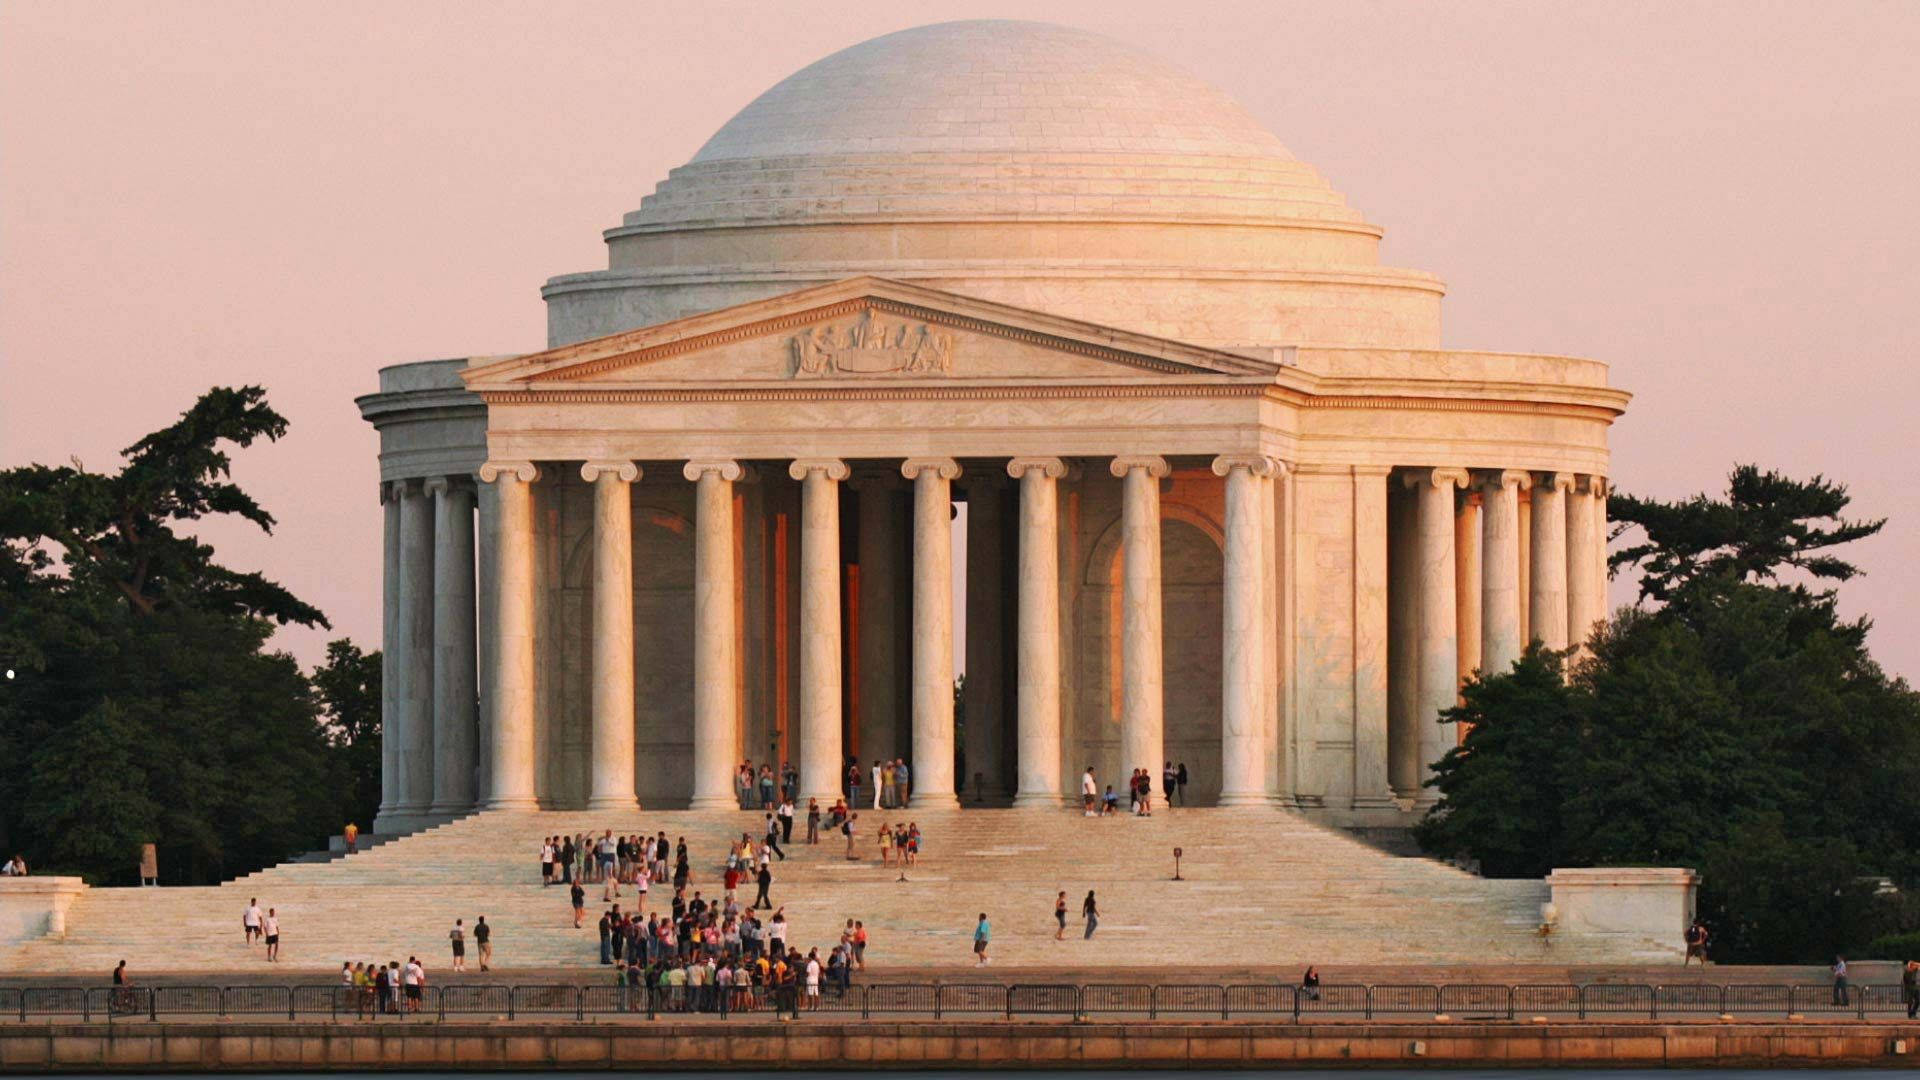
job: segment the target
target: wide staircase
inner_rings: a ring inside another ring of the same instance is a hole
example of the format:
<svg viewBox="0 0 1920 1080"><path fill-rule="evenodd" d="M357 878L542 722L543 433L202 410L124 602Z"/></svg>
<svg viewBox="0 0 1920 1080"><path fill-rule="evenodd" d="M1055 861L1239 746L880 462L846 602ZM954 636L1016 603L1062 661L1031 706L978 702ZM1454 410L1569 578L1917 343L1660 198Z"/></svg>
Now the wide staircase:
<svg viewBox="0 0 1920 1080"><path fill-rule="evenodd" d="M830 947L847 919L862 919L870 931L869 970L898 973L969 965L976 916L991 916L993 967L1068 971L1139 969L1192 973L1295 969L1303 965L1626 964L1672 960L1672 943L1580 940L1536 933L1546 887L1539 882L1486 880L1431 860L1396 857L1278 810L1165 808L1151 817L1085 818L1076 810L863 811L855 861L837 832L811 847L802 843L803 823L775 870L771 899L785 910L796 945ZM124 957L138 970L252 974L268 969L261 948L244 945L240 917L250 898L278 910L287 972L336 969L343 960L386 960L416 955L444 974L452 921L485 915L494 932L496 969L596 968L601 886L589 886L588 923L574 930L566 888L541 886L537 855L542 836L612 830L687 838L695 877L688 890L718 897L727 839L762 829L759 813L674 811L611 816L587 811L484 812L328 863L287 863L214 887L88 890L69 911L66 936L0 950L0 972L100 974ZM881 821L917 821L925 839L918 865L905 871L880 866L875 833ZM1092 941L1081 940L1080 904L1088 889L1096 890L1102 922ZM1069 895L1068 940L1054 941L1053 898L1062 889ZM672 889L655 886L647 910L664 908ZM1183 880L1173 880L1175 847ZM630 886L619 903L631 910Z"/></svg>

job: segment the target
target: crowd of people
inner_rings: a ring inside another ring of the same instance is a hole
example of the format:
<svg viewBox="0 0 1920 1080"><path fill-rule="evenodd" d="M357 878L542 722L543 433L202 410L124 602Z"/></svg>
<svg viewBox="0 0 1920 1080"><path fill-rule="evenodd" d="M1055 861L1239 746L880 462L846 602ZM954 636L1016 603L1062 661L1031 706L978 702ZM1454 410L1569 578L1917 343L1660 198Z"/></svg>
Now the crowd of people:
<svg viewBox="0 0 1920 1080"><path fill-rule="evenodd" d="M1110 816L1119 813L1119 798L1111 784L1106 785L1103 793L1096 777L1094 765L1088 765L1080 781L1084 816ZM1153 808L1153 778L1150 768L1134 768L1128 782L1129 812L1137 816L1151 816ZM1186 764L1167 761L1162 772L1161 783L1167 806L1184 805L1186 800L1184 792L1189 780Z"/></svg>
<svg viewBox="0 0 1920 1080"><path fill-rule="evenodd" d="M343 962L341 973L341 986L353 1002L358 1016L419 1013L422 1008L428 981L424 965L416 956L410 956L406 962L392 961L385 965L374 962Z"/></svg>

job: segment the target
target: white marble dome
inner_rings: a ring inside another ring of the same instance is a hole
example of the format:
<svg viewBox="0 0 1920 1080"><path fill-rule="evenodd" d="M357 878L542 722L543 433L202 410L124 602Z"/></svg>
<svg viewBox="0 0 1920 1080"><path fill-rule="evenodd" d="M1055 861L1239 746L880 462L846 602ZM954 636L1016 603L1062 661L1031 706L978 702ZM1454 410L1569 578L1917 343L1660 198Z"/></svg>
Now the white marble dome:
<svg viewBox="0 0 1920 1080"><path fill-rule="evenodd" d="M1317 343L1429 346L1438 343L1441 285L1432 275L1379 265L1379 230L1226 93L1132 46L1081 30L1023 20L945 22L876 37L810 63L753 99L607 233L608 269L553 278L547 285L550 345L564 344L854 276L888 277L1200 344L1235 347Z"/></svg>
<svg viewBox="0 0 1920 1080"><path fill-rule="evenodd" d="M982 151L1008 152L1081 151L1136 152L1292 160L1286 148L1225 93L1141 51L1097 34L1058 25L1008 20L978 20L937 24L891 33L844 49L799 70L762 94L720 129L693 158L695 162L828 154Z"/></svg>

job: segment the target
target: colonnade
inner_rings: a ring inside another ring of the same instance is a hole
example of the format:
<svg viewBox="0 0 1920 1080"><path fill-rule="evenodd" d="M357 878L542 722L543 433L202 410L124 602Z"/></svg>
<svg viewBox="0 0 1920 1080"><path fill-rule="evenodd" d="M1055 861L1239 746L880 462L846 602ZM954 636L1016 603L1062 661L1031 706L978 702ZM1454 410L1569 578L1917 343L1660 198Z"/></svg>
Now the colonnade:
<svg viewBox="0 0 1920 1080"><path fill-rule="evenodd" d="M489 461L478 472L492 494L480 507L490 602L475 604L476 488L468 477L439 477L386 483L386 683L382 821L400 829L474 809L534 809L536 792L534 486L548 463ZM1455 701L1461 678L1474 668L1505 669L1531 637L1563 649L1604 616L1604 479L1560 473L1424 468L1396 472L1403 493L1388 506L1389 695L1386 774L1395 796L1422 799L1421 782L1452 734L1432 719ZM1220 803L1235 805L1287 802L1282 773L1281 566L1274 493L1288 466L1263 454L1226 454L1210 461L1224 488ZM1057 805L1063 798L1059 482L1075 469L1061 457L1014 456L1004 470L1018 485L1015 805ZM691 459L680 472L694 487L692 807L730 808L743 726L735 669L742 628L735 602L735 484L754 478L751 466L734 459ZM591 648L591 809L635 809L632 487L643 475L637 462L590 460L580 470L593 492ZM842 458L793 459L786 471L800 486L797 751L802 798L836 799L843 779L840 493L853 472ZM913 490L911 719L915 807L955 807L950 512L956 459L913 456L899 466ZM1165 457L1125 454L1107 461L1122 490L1119 721L1122 766L1155 769L1165 758L1159 482L1171 472ZM888 579L862 571L863 591ZM488 658L480 694L478 654Z"/></svg>

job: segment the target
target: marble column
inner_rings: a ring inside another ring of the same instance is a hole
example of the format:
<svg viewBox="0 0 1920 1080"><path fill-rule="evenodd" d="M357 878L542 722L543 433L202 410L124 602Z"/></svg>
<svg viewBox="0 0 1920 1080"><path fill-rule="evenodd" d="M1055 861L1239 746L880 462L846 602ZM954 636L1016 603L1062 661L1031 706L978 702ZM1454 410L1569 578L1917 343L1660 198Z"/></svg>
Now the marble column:
<svg viewBox="0 0 1920 1080"><path fill-rule="evenodd" d="M912 697L913 740L910 801L914 809L958 806L954 786L954 736L952 638L951 481L960 475L960 468L952 458L907 458L901 472L914 485Z"/></svg>
<svg viewBox="0 0 1920 1080"><path fill-rule="evenodd" d="M1357 809L1387 809L1395 806L1394 783L1390 779L1391 717L1396 715L1389 702L1390 647L1389 520L1399 523L1401 514L1390 510L1389 477L1390 470L1382 465L1351 466L1352 591L1352 739L1354 747L1352 808ZM1298 770L1299 742L1304 733L1294 731L1296 778Z"/></svg>
<svg viewBox="0 0 1920 1080"><path fill-rule="evenodd" d="M684 465L683 475L696 483L693 778L692 809L730 809L738 806L733 788L733 771L741 753L741 728L737 688L736 651L738 635L736 616L734 483L745 476L744 467L734 460L693 460Z"/></svg>
<svg viewBox="0 0 1920 1080"><path fill-rule="evenodd" d="M894 759L904 753L896 738L899 666L897 603L901 544L894 496L901 479L891 469L885 474L863 472L853 477L858 507L857 561L859 568L858 611L859 756L866 762Z"/></svg>
<svg viewBox="0 0 1920 1080"><path fill-rule="evenodd" d="M1007 476L999 470L967 478L967 507L965 592L966 646L965 772L956 777L957 793L967 800L983 798L997 803L1011 792L1003 767L1004 752L1010 732L1005 710L1003 659L1005 654L1004 611L1005 568L1002 541L1004 526L1003 498L1007 485ZM975 776L981 781L976 791Z"/></svg>
<svg viewBox="0 0 1920 1080"><path fill-rule="evenodd" d="M839 459L800 459L789 464L789 475L802 483L800 582L800 660L799 745L800 802L816 797L829 806L842 792L842 775L847 765L842 752L841 583L839 518L839 484L850 476L847 465Z"/></svg>
<svg viewBox="0 0 1920 1080"><path fill-rule="evenodd" d="M1136 455L1116 457L1110 463L1111 474L1123 480L1122 684L1120 770L1126 773L1137 767L1152 768L1164 762L1160 496L1159 481L1171 473L1166 460L1158 456Z"/></svg>
<svg viewBox="0 0 1920 1080"><path fill-rule="evenodd" d="M1420 470L1407 478L1418 494L1416 507L1417 551L1415 561L1419 578L1419 628L1417 720L1419 724L1420 780L1424 785L1432 766L1456 740L1452 729L1439 723L1439 713L1456 705L1458 697L1456 582L1454 569L1455 491L1469 481L1466 473L1460 469L1435 468ZM1415 798L1417 806L1437 802L1438 793L1422 786Z"/></svg>
<svg viewBox="0 0 1920 1080"><path fill-rule="evenodd" d="M1593 599L1597 607L1595 617L1599 623L1609 619L1612 610L1608 598L1610 575L1608 547L1609 537L1607 510L1610 485L1605 477L1591 476L1589 482L1593 501L1593 526L1594 532L1593 555L1594 563L1590 571L1594 576Z"/></svg>
<svg viewBox="0 0 1920 1080"><path fill-rule="evenodd" d="M426 482L426 489L434 498L434 659L433 796L430 813L436 817L463 815L474 810L477 725L477 686L474 510L475 494L469 479L436 477Z"/></svg>
<svg viewBox="0 0 1920 1080"><path fill-rule="evenodd" d="M1567 545L1567 493L1573 486L1573 477L1566 473L1544 473L1537 478L1532 493L1530 579L1530 624L1533 638L1553 649L1562 650L1568 646Z"/></svg>
<svg viewBox="0 0 1920 1080"><path fill-rule="evenodd" d="M489 681L493 703L489 753L491 786L484 807L490 810L529 810L538 808L535 780L534 522L532 486L540 472L531 461L489 462L481 466L480 479L494 487L497 509L493 542L497 572L490 650L495 662Z"/></svg>
<svg viewBox="0 0 1920 1080"><path fill-rule="evenodd" d="M590 786L588 810L628 813L637 809L635 743L635 671L632 515L631 485L641 477L641 470L629 460L585 461L580 476L594 488L591 636L591 717Z"/></svg>
<svg viewBox="0 0 1920 1080"><path fill-rule="evenodd" d="M1061 760L1060 603L1059 599L1057 482L1069 473L1062 459L1049 457L1018 457L1008 462L1007 473L1020 481L1017 623L1017 806L1057 806L1063 801Z"/></svg>
<svg viewBox="0 0 1920 1080"><path fill-rule="evenodd" d="M1494 675L1507 672L1523 651L1521 624L1522 599L1520 584L1519 492L1531 485L1531 474L1515 469L1486 474L1481 482L1482 528L1481 668Z"/></svg>
<svg viewBox="0 0 1920 1080"><path fill-rule="evenodd" d="M1272 518L1271 497L1262 504L1266 478L1274 472L1271 460L1258 455L1224 455L1213 459L1212 472L1225 478L1225 542L1223 582L1222 737L1222 780L1218 803L1223 806L1267 803L1266 764L1269 753L1265 712L1270 661L1265 645L1266 589L1270 577L1264 566L1266 547L1262 517Z"/></svg>
<svg viewBox="0 0 1920 1080"><path fill-rule="evenodd" d="M388 832L400 795L399 733L402 729L399 700L400 669L403 647L398 628L401 580L401 485L383 482L379 488L384 517L383 548L382 714L381 799L372 828L375 833Z"/></svg>
<svg viewBox="0 0 1920 1080"><path fill-rule="evenodd" d="M402 483L401 506L401 578L398 634L404 649L400 670L400 727L394 736L399 746L398 762L400 797L393 811L406 828L420 828L432 802L434 773L433 760L433 608L433 502L419 480Z"/></svg>
<svg viewBox="0 0 1920 1080"><path fill-rule="evenodd" d="M1569 644L1577 648L1584 647L1596 622L1603 616L1604 605L1597 591L1598 582L1593 569L1599 557L1596 547L1599 536L1595 520L1598 501L1594 494L1595 477L1581 476L1568 494L1567 531L1567 603L1569 619Z"/></svg>
<svg viewBox="0 0 1920 1080"><path fill-rule="evenodd" d="M1483 508L1479 495L1470 489L1459 502L1455 517L1455 593L1457 636L1457 683L1462 686L1482 665L1483 612L1482 607L1482 520Z"/></svg>

